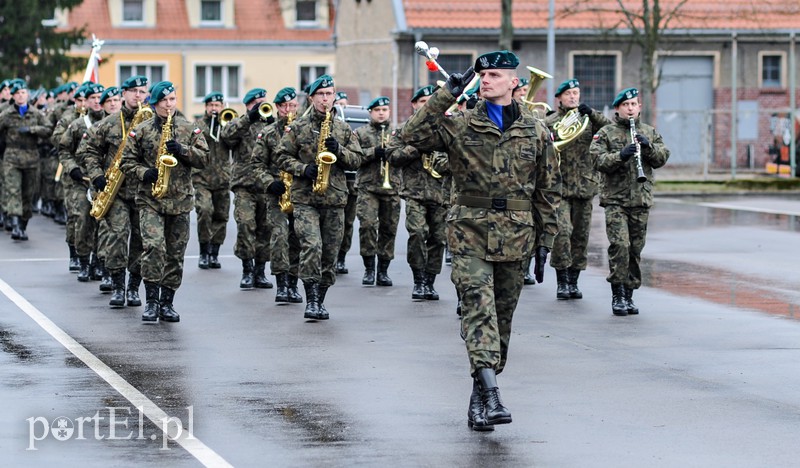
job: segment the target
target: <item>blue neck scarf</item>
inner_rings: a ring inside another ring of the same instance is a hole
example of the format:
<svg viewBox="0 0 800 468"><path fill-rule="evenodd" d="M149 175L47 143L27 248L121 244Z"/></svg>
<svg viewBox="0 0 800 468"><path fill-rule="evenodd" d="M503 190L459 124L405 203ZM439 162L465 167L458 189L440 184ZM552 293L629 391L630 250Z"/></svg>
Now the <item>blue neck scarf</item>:
<svg viewBox="0 0 800 468"><path fill-rule="evenodd" d="M491 103L486 100L486 105L487 113L490 119L502 130L503 128L503 106Z"/></svg>
<svg viewBox="0 0 800 468"><path fill-rule="evenodd" d="M27 113L28 109L28 104L24 104L24 105L18 107L19 113L22 117L23 116Z"/></svg>

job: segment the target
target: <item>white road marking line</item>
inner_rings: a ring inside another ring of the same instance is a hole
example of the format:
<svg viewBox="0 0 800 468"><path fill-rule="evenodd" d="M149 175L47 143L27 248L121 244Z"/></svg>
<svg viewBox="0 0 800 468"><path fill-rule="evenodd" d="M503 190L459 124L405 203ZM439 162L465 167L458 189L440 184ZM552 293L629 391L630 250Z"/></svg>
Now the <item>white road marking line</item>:
<svg viewBox="0 0 800 468"><path fill-rule="evenodd" d="M0 291L50 335L91 369L137 408L142 408L142 413L164 432L163 424L170 416L108 366L60 328L4 281L0 278ZM175 424L167 424L166 435L180 445L205 466L214 467L233 467L226 460L186 430L179 430Z"/></svg>
<svg viewBox="0 0 800 468"><path fill-rule="evenodd" d="M800 216L800 212L796 211L781 209L775 209L756 207L751 207L732 204L720 203L713 203L710 202L706 203L697 203L700 206L723 209L744 211L771 214L773 214Z"/></svg>

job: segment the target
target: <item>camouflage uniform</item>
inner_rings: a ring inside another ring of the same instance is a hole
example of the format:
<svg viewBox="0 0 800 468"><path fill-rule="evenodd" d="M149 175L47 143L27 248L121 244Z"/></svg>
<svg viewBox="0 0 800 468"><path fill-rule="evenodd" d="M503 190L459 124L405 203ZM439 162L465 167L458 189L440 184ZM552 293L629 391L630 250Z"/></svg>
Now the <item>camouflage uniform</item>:
<svg viewBox="0 0 800 468"><path fill-rule="evenodd" d="M48 138L42 140L39 145L40 159L40 195L42 202L42 213L48 216L53 216L57 200L62 199L57 193L56 188L57 184L54 179L59 161L57 155L57 151L50 141L48 134ZM51 125L51 129L57 120L53 120L54 108L45 108L43 112L47 120Z"/></svg>
<svg viewBox="0 0 800 468"><path fill-rule="evenodd" d="M462 117L447 118L444 113L456 100L447 89L441 88L408 120L401 134L402 140L422 151L438 150L448 152L453 181L454 203L447 216L449 246L453 253L452 280L462 299L462 327L473 377L482 369L493 369L498 373L503 370L507 357L513 314L522 288L525 263L537 246L551 247L557 231L556 212L560 197L560 177L557 158L553 150L548 129L526 108L512 102L516 118L504 132L488 117L485 101L481 101ZM541 220L542 232L535 239L534 218Z"/></svg>
<svg viewBox="0 0 800 468"><path fill-rule="evenodd" d="M56 106L56 107L49 117L53 130L50 136L50 142L55 149L56 171L58 167L58 146L61 136L70 122L75 119L79 115L72 102L63 102ZM68 177L63 171L63 165L60 178L55 184L56 213L53 219L61 224L66 224L67 220L66 205L65 207L66 197L65 190L63 181L64 177ZM74 244L70 244L71 250L74 250Z"/></svg>
<svg viewBox="0 0 800 468"><path fill-rule="evenodd" d="M209 148L208 164L201 170L197 169L192 170L192 180L195 192L194 197L195 210L197 214L197 223L198 239L201 245L209 245L209 254L215 258L226 236L226 228L230 210L231 158L229 148L221 141L214 141L210 135L211 116L207 116L195 122L195 126L201 129ZM220 131L219 124L219 119L215 119L215 125L214 132Z"/></svg>
<svg viewBox="0 0 800 468"><path fill-rule="evenodd" d="M153 119L144 122L133 129L129 134L123 155L121 167L128 180L138 182L136 204L139 211L143 250L141 258L141 275L145 282L151 282L174 291L180 286L182 280L184 256L189 237L189 214L193 207L193 193L191 169L202 169L208 161L208 147L200 129L180 116L173 117L172 139L176 140L188 153L186 157L191 163L191 168L180 161L171 170L169 187L165 196L159 200L152 196L152 185L141 182L147 170L156 167L164 119L156 115Z"/></svg>
<svg viewBox="0 0 800 468"><path fill-rule="evenodd" d="M641 284L640 258L645 242L649 209L653 203L653 170L662 167L668 160L670 153L664 144L661 136L653 127L639 122L637 117L635 124L637 133L646 137L650 142L650 150L642 146L641 163L648 181L638 184L635 156L624 163L620 157L620 151L631 142L629 119L617 117L613 124L604 127L597 132L590 147L590 152L602 177L600 199L600 206L605 207L606 230L609 241L608 254L610 273L606 280L613 285L619 284L631 290L639 288Z"/></svg>

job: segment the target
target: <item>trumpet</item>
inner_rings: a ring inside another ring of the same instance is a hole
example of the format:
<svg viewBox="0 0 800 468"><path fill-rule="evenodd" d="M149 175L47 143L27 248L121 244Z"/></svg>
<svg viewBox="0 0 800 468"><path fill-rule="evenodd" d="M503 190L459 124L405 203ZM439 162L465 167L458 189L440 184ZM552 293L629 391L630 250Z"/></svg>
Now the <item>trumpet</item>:
<svg viewBox="0 0 800 468"><path fill-rule="evenodd" d="M219 117L219 122L221 127L223 127L230 123L233 120L238 117L238 113L234 109L230 108L225 108L220 112Z"/></svg>
<svg viewBox="0 0 800 468"><path fill-rule="evenodd" d="M389 164L388 160L381 164L380 170L383 177L383 182L381 188L387 190L393 189L393 187L390 183L389 179L390 175L389 168ZM387 138L388 140L388 134L385 134L385 129L386 125L384 123L381 127L380 147L385 149Z"/></svg>
<svg viewBox="0 0 800 468"><path fill-rule="evenodd" d="M274 112L273 107L270 103L266 102L262 102L258 108L259 114L261 119L265 121L271 117L272 117Z"/></svg>
<svg viewBox="0 0 800 468"><path fill-rule="evenodd" d="M635 119L632 117L629 118L630 128L630 134L632 143L636 145L636 151L634 155L637 173L637 177L636 181L639 183L643 183L647 181L647 178L644 172L641 159L641 146L636 138L637 134L635 126Z"/></svg>

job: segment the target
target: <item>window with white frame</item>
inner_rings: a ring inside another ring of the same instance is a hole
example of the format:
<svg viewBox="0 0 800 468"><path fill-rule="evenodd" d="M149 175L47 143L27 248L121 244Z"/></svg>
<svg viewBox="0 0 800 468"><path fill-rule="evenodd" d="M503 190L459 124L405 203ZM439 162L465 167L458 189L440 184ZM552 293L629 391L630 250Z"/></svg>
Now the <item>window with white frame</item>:
<svg viewBox="0 0 800 468"><path fill-rule="evenodd" d="M616 91L616 75L619 57L615 54L604 55L600 54L583 55L578 53L572 56L574 72L573 76L580 82L581 102L586 104L595 109L602 109L607 106L613 101Z"/></svg>
<svg viewBox="0 0 800 468"><path fill-rule="evenodd" d="M166 79L165 68L166 70L165 64L129 64L123 63L118 65L118 73L119 83L123 82L132 76L139 75L147 76L148 81L151 85Z"/></svg>
<svg viewBox="0 0 800 468"><path fill-rule="evenodd" d="M450 72L462 72L473 65L474 60L472 54L441 54L436 60L443 69ZM438 71L432 72L429 69L428 74L428 84L435 86L437 81L444 79L442 74Z"/></svg>
<svg viewBox="0 0 800 468"><path fill-rule="evenodd" d="M139 24L144 21L144 0L122 0L122 16L123 23L132 23Z"/></svg>
<svg viewBox="0 0 800 468"><path fill-rule="evenodd" d="M296 0L296 21L299 23L316 23L317 21L316 0Z"/></svg>
<svg viewBox="0 0 800 468"><path fill-rule="evenodd" d="M218 0L201 0L201 23L210 24L218 24L222 22L222 1Z"/></svg>
<svg viewBox="0 0 800 468"><path fill-rule="evenodd" d="M226 101L235 101L241 98L240 86L241 68L239 65L195 65L195 79L194 96L195 100L200 100L208 94L212 92L221 92Z"/></svg>
<svg viewBox="0 0 800 468"><path fill-rule="evenodd" d="M783 86L783 82L782 78L783 72L783 56L779 54L773 54L765 53L761 55L761 87L767 87L778 88Z"/></svg>
<svg viewBox="0 0 800 468"><path fill-rule="evenodd" d="M312 65L308 66L300 66L300 77L299 81L301 90L311 83L312 83L319 77L325 74L328 74L328 66L324 65Z"/></svg>

